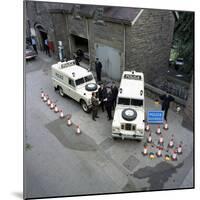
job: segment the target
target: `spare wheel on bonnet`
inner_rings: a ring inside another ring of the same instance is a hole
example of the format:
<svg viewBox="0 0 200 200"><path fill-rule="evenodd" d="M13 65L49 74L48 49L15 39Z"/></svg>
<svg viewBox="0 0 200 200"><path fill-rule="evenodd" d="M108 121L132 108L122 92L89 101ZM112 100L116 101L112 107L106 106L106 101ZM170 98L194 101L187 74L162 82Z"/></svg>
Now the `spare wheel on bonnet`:
<svg viewBox="0 0 200 200"><path fill-rule="evenodd" d="M122 115L123 119L128 120L126 121L131 121L136 119L137 115L137 113L134 109L128 108L126 109L125 109L122 111Z"/></svg>
<svg viewBox="0 0 200 200"><path fill-rule="evenodd" d="M95 83L87 83L89 84L85 85L85 89L88 91L95 91L97 88L97 84Z"/></svg>

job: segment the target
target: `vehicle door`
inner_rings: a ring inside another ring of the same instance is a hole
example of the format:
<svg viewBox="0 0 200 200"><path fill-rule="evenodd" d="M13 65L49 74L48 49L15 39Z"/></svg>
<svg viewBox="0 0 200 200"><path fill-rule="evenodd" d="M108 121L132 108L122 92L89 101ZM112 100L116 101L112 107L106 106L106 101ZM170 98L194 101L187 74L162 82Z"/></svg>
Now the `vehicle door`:
<svg viewBox="0 0 200 200"><path fill-rule="evenodd" d="M68 79L68 90L67 88L68 92L67 90L68 97L69 96L74 99L76 100L77 99L76 96L76 90L75 81L73 79L69 78Z"/></svg>

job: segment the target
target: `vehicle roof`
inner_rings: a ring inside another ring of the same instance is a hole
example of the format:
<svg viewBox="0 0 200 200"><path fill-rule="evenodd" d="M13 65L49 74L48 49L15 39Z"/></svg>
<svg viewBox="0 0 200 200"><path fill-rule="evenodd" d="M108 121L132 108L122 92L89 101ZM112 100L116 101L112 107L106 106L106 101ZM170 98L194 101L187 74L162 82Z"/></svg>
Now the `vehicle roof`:
<svg viewBox="0 0 200 200"><path fill-rule="evenodd" d="M121 94L119 89L118 97L130 98L143 99L144 99L144 77L142 72L138 72L124 71L122 75L121 83L120 84L120 88L122 88L122 92ZM139 75L141 76L141 80L125 79L123 78L125 74L130 74L130 75L134 74L135 75ZM140 95L141 90L143 90L142 95Z"/></svg>
<svg viewBox="0 0 200 200"><path fill-rule="evenodd" d="M71 61L63 62L58 62L58 63L53 65L52 67L58 70L59 71L60 71L72 79L77 80L77 79L93 74L84 68L77 65L73 64L74 60L69 60ZM70 67L70 65L66 67L62 68L61 66L70 63L70 62L72 63ZM73 77L73 73L75 74Z"/></svg>

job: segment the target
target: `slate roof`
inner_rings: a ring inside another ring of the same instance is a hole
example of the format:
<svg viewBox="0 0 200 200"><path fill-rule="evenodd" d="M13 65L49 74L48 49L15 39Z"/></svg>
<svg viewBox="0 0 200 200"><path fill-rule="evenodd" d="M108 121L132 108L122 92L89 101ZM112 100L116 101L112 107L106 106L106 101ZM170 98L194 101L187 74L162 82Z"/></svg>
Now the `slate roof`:
<svg viewBox="0 0 200 200"><path fill-rule="evenodd" d="M142 9L136 8L131 8L107 6L95 5L88 5L80 4L80 15L88 18L92 18L97 8L101 7L105 8L104 9L103 19L106 21L111 21L117 23L121 23L130 24L135 18L140 11ZM76 4L60 3L49 3L48 8L48 9L50 12L67 13L73 13L73 10Z"/></svg>

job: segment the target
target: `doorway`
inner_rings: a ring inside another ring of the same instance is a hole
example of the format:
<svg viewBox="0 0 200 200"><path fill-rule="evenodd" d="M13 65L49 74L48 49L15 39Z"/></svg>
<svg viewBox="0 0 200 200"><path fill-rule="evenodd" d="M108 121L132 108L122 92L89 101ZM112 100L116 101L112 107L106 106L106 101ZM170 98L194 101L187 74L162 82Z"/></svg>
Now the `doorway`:
<svg viewBox="0 0 200 200"><path fill-rule="evenodd" d="M121 59L120 52L118 49L112 48L112 47L101 44L96 44L96 58L97 56L102 64L102 72L106 74L109 77L114 80L120 80L121 76L120 71L120 67Z"/></svg>

